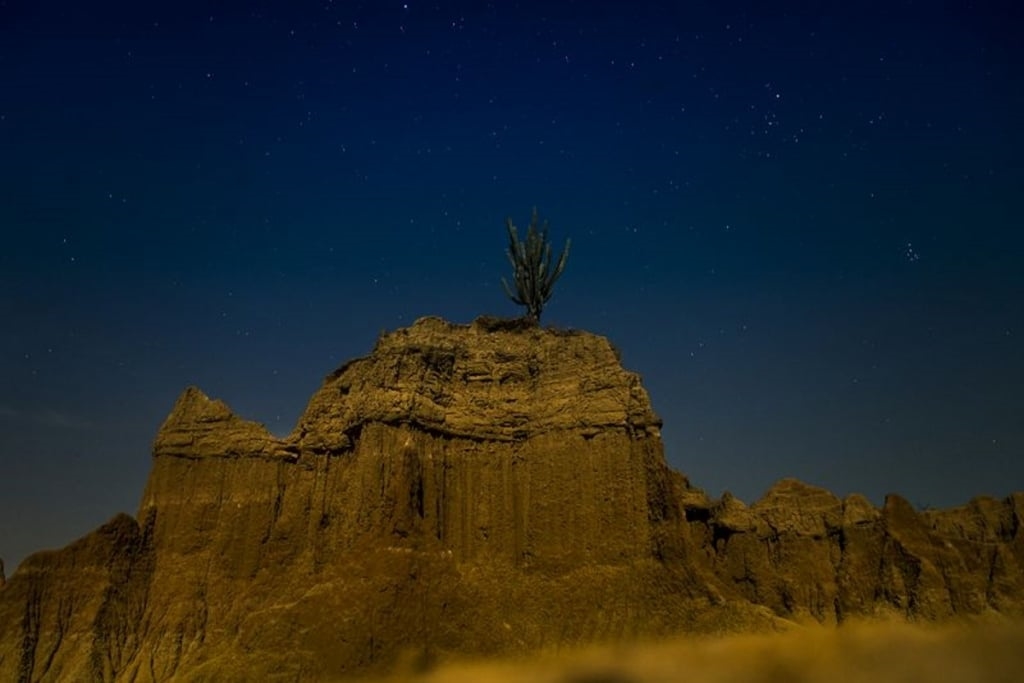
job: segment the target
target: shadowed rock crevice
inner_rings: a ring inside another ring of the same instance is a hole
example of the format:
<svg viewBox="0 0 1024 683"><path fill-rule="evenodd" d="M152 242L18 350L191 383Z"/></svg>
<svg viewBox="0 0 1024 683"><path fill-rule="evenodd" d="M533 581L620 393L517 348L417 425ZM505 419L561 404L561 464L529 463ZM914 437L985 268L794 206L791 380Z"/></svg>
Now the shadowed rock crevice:
<svg viewBox="0 0 1024 683"><path fill-rule="evenodd" d="M460 326L428 317L379 339L371 355L344 364L323 381L290 435L279 439L194 388L185 389L155 437L151 472L135 520L124 514L64 549L32 555L0 589L0 680L332 680L412 661L433 662L457 655L515 654L539 648L675 633L785 628L793 620L837 622L850 616L892 613L925 620L988 610L1019 613L1022 593L1021 493L1002 501L979 498L959 510L918 512L894 495L880 509L856 494L841 500L826 490L785 479L750 506L728 494L714 501L665 464L658 419L638 376L622 368L617 352L604 337L491 318Z"/></svg>

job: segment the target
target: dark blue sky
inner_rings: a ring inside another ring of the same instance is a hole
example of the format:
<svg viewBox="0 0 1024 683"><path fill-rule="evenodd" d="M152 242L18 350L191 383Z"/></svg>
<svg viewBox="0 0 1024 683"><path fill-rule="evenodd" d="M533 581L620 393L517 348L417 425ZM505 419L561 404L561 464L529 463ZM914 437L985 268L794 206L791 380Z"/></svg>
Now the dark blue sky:
<svg viewBox="0 0 1024 683"><path fill-rule="evenodd" d="M727 489L751 503L776 479L792 475L843 494L858 490L877 502L897 490L918 505L947 505L1024 488L1024 218L1024 78L1020 12L1012 2L490 2L162 3L0 2L0 434L0 554L10 567L32 550L63 545L121 510L134 511L148 471L150 442L181 389L193 383L279 434L289 431L323 376L350 357L367 354L378 334L430 314L465 323L480 314L517 315L498 284L506 272L504 218L524 224L536 204L558 243L571 236L574 249L544 322L606 334L622 351L626 367L640 372L662 418L668 460L715 496Z"/></svg>

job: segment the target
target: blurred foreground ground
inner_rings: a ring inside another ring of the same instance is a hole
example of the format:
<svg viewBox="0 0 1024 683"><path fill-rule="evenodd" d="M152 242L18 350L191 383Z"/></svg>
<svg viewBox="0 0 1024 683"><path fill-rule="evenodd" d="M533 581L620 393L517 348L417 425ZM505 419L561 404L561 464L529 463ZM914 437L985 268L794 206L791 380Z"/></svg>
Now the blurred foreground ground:
<svg viewBox="0 0 1024 683"><path fill-rule="evenodd" d="M862 623L838 627L797 627L788 633L676 639L654 643L598 647L568 652L542 654L532 659L452 664L422 673L397 674L386 681L474 683L651 683L685 681L692 683L774 683L923 681L1016 683L1024 679L1024 623L1001 620L939 625L914 625L903 623Z"/></svg>

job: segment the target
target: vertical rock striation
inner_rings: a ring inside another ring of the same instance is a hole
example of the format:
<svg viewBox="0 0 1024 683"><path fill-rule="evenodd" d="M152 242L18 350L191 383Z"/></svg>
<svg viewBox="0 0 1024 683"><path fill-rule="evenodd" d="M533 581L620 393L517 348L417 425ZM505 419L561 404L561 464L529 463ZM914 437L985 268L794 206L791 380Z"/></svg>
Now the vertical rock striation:
<svg viewBox="0 0 1024 683"><path fill-rule="evenodd" d="M138 655L143 635L139 628L146 605L150 584L153 553L149 540L134 519L122 513L95 531L61 550L36 553L25 560L0 593L0 681L77 681L110 680Z"/></svg>

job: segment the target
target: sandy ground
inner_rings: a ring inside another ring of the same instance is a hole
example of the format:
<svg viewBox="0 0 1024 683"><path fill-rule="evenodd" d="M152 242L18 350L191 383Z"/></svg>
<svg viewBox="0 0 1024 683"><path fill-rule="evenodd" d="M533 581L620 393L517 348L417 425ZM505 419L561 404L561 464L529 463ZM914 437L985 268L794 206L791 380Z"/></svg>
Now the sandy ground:
<svg viewBox="0 0 1024 683"><path fill-rule="evenodd" d="M689 683L769 683L937 681L956 683L998 682L1015 683L1024 680L1024 623L999 619L969 623L917 626L904 623L859 623L835 628L811 626L776 635L742 635L711 638L681 638L654 643L597 647L566 652L541 654L533 659L451 664L427 672L398 674L385 680L425 683L652 683L685 681Z"/></svg>

